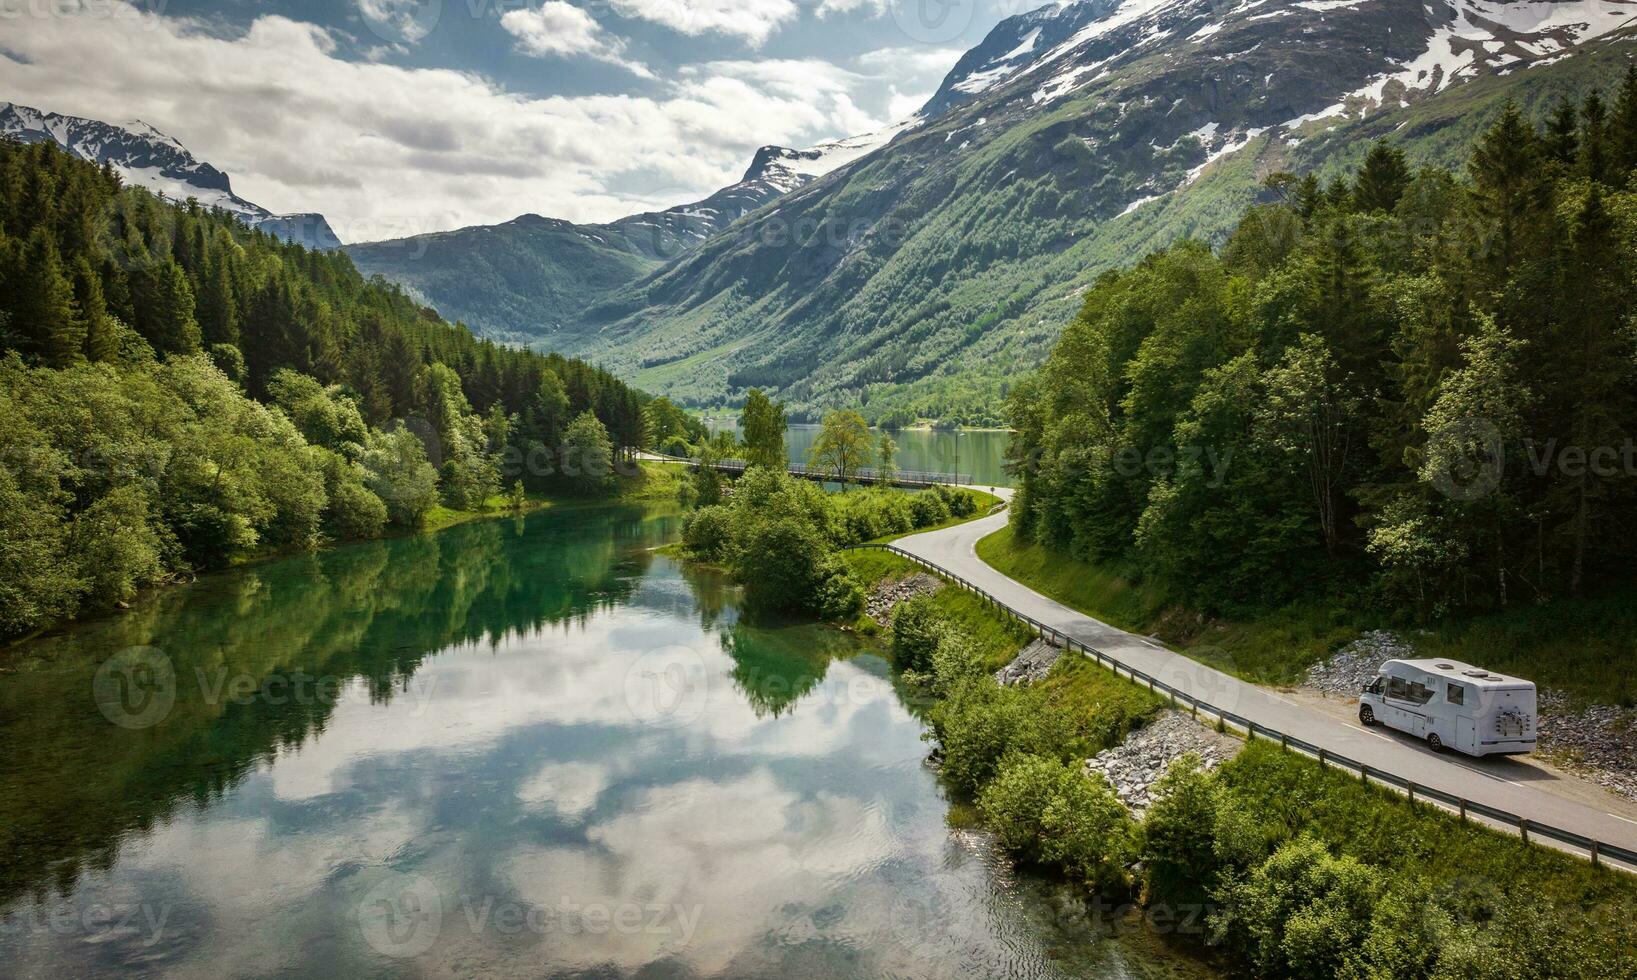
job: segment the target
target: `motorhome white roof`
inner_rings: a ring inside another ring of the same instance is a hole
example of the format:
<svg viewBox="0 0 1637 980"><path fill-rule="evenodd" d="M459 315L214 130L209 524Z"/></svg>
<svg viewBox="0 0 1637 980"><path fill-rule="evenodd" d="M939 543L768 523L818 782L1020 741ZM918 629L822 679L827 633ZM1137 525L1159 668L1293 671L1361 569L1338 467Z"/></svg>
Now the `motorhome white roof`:
<svg viewBox="0 0 1637 980"><path fill-rule="evenodd" d="M1402 664L1416 670L1431 674L1449 677L1482 688L1505 688L1534 687L1533 683L1522 679L1498 674L1458 661L1434 659L1416 659L1412 660L1392 660L1383 665L1383 671L1394 664Z"/></svg>

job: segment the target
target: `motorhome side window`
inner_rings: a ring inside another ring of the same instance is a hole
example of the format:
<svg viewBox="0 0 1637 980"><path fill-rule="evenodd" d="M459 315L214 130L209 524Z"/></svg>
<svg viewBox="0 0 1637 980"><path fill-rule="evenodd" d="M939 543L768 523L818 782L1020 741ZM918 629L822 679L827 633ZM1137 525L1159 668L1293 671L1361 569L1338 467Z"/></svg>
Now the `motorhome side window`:
<svg viewBox="0 0 1637 980"><path fill-rule="evenodd" d="M1403 679L1395 676L1388 679L1387 697L1403 700L1408 699L1407 685Z"/></svg>
<svg viewBox="0 0 1637 980"><path fill-rule="evenodd" d="M1408 699L1419 704L1425 704L1431 700L1434 695L1435 691L1418 681L1408 684Z"/></svg>
<svg viewBox="0 0 1637 980"><path fill-rule="evenodd" d="M1448 685L1447 696L1449 703L1453 705L1464 705L1464 688L1461 684L1452 683Z"/></svg>

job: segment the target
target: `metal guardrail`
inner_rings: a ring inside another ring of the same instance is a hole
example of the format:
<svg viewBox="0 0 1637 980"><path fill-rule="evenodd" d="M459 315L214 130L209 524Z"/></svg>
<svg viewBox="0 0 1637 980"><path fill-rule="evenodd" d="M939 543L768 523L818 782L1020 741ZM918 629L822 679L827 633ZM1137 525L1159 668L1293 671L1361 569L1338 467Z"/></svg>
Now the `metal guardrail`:
<svg viewBox="0 0 1637 980"><path fill-rule="evenodd" d="M884 483L904 487L929 487L935 485L959 485L972 484L974 477L970 474L893 469L891 479L883 479L878 468L864 467L850 474L843 481L831 470L797 464L787 464L787 472L799 478L832 482L859 483ZM723 459L711 464L717 471L733 474L743 474L751 465L743 459ZM703 462L699 457L679 457L647 450L650 455L669 461L698 466Z"/></svg>
<svg viewBox="0 0 1637 980"><path fill-rule="evenodd" d="M1016 610L977 585L895 545L885 544L858 544L843 549L881 549L899 555L985 600L993 607L1025 625L1050 644L1094 658L1103 667L1169 697L1174 707L1186 704L1197 719L1200 711L1244 732L1248 740L1262 738L1316 759L1322 765L1355 772L1366 785L1372 781L1405 792L1411 802L1436 803L1456 813L1463 822L1473 816L1518 832L1526 843L1545 838L1586 854L1594 865L1610 861L1626 866L1624 870L1637 870L1637 850L1611 844L1426 786L1325 749L1199 699Z"/></svg>

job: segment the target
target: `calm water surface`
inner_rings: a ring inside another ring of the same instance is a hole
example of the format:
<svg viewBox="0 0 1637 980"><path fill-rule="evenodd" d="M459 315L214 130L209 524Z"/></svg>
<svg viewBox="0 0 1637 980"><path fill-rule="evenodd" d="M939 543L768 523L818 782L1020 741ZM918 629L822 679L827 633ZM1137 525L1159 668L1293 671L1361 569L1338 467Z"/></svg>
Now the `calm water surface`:
<svg viewBox="0 0 1637 980"><path fill-rule="evenodd" d="M679 518L663 508L555 510L259 566L168 591L122 617L13 649L0 666L0 975L117 976L1189 977L1201 974L1140 932L1110 939L1071 891L1011 869L979 834L948 829L945 797L923 761L922 724L894 687L885 663L851 636L811 625L747 625L724 582L651 553L677 535Z"/></svg>
<svg viewBox="0 0 1637 980"><path fill-rule="evenodd" d="M1002 431L940 431L916 429L889 433L899 445L896 463L899 469L964 474L970 476L975 484L987 486L1011 486L1012 478L1004 469L1006 447L1011 433ZM787 453L792 463L808 463L807 453L818 435L819 427L815 425L790 425L785 432ZM737 432L737 419L710 421L711 432L726 429ZM874 434L878 440L882 432L875 429Z"/></svg>

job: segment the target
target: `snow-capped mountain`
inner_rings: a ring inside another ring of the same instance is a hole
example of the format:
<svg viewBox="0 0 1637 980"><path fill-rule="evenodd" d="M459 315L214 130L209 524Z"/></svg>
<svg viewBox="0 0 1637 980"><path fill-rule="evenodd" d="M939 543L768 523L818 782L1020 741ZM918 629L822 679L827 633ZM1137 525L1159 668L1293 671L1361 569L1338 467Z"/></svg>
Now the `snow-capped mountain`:
<svg viewBox="0 0 1637 980"><path fill-rule="evenodd" d="M211 165L196 159L181 143L140 120L121 125L47 112L7 102L0 102L0 136L24 142L53 142L82 160L111 165L127 182L177 201L195 198L202 206L229 211L251 226L316 249L337 249L341 244L323 216L315 213L276 214L234 194L229 176Z"/></svg>
<svg viewBox="0 0 1637 980"><path fill-rule="evenodd" d="M914 129L925 121L922 114L917 115L877 131L826 142L802 149L795 149L779 146L764 146L758 150L744 180L758 179L791 184L786 190L792 190L807 180L825 175L857 160L886 145L901 133Z"/></svg>
<svg viewBox="0 0 1637 980"><path fill-rule="evenodd" d="M912 124L862 157L796 189L634 284L627 295L584 312L577 335L550 335L557 348L593 358L687 404L719 404L754 386L779 391L799 412L865 398L872 410L999 404L1008 379L1042 357L1096 275L1185 236L1216 240L1262 195L1261 178L1274 171L1333 173L1357 162L1372 139L1391 138L1419 162L1460 167L1462 149L1508 97L1540 119L1562 95L1615 86L1637 48L1637 0L1086 0L1054 4L1006 19L958 63ZM779 232L794 227L833 229L835 234L793 236Z"/></svg>
<svg viewBox="0 0 1637 980"><path fill-rule="evenodd" d="M1266 132L1298 138L1310 122L1362 118L1380 110L1408 105L1464 81L1490 74L1504 75L1567 58L1576 47L1631 27L1637 18L1637 0L1233 0L1086 0L1055 4L1006 19L959 61L921 113L929 119L975 101L1000 112L1047 111L1062 99L1139 63L1149 62L1144 74L1178 82L1172 67L1194 60L1213 87L1211 102L1234 103L1244 118L1202 119L1170 134L1172 144L1189 136L1198 140L1206 156L1189 176ZM1167 116L1196 116L1199 98L1181 98ZM1316 62L1329 62L1333 70L1315 73ZM1258 77L1254 65L1270 68Z"/></svg>

